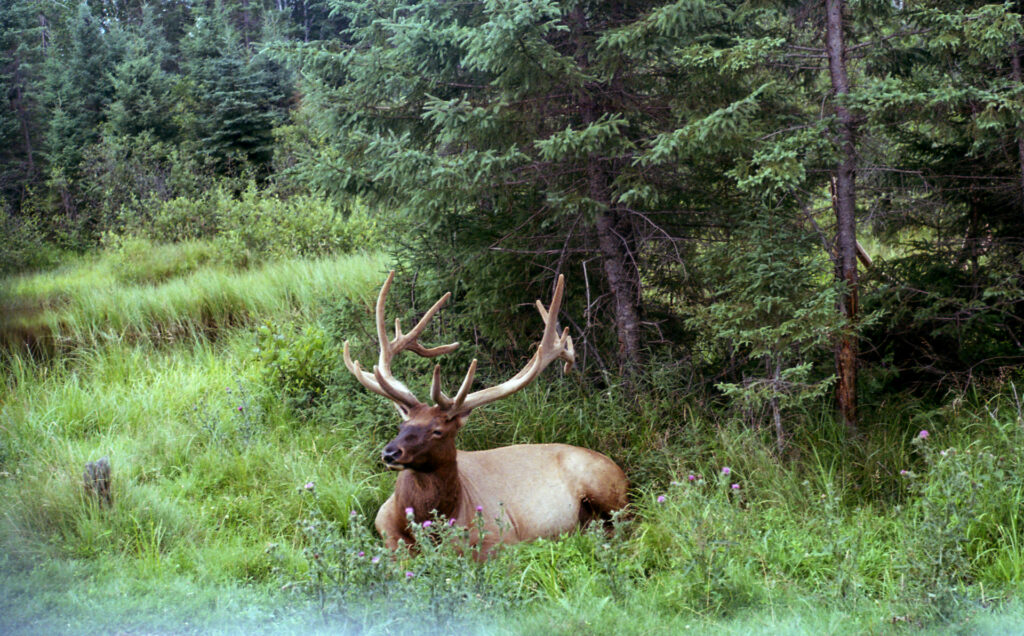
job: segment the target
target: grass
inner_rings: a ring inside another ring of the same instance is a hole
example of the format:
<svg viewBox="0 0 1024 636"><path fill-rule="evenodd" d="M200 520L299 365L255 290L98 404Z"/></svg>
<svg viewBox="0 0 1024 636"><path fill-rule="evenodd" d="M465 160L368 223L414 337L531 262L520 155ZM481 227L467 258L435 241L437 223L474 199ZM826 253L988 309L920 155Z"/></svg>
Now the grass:
<svg viewBox="0 0 1024 636"><path fill-rule="evenodd" d="M151 277L124 276L124 264L115 254L105 253L99 257L76 260L53 272L9 278L0 289L0 299L5 305L0 334L9 343L41 347L50 352L113 342L146 340L156 342L203 339L237 326L309 312L318 306L317 300L329 298L365 302L374 293L385 264L379 255L365 255L309 260L298 259L274 261L253 269L239 271L217 266L192 270L183 267L179 276L164 278L154 285L147 282ZM160 256L169 260L192 258L193 248L187 246Z"/></svg>
<svg viewBox="0 0 1024 636"><path fill-rule="evenodd" d="M298 346L330 347L332 341L295 336L340 298L369 304L385 266L379 256L284 261L241 272L205 262L156 277L118 274L115 254L103 253L52 272L6 280L4 302L22 312L19 325L48 329L63 345L44 358L15 349L4 354L0 387L0 633L80 633L90 631L169 633L465 632L474 633L823 633L1015 632L1024 622L1019 596L1024 578L1024 536L1017 516L1024 502L1024 424L1017 384L933 406L903 403L870 412L867 437L846 443L825 408L793 423L792 457L776 459L770 436L691 402L653 393L638 404L612 389L597 394L551 373L532 387L473 416L460 439L466 449L521 442L568 442L605 451L625 467L633 485L631 514L612 535L596 529L513 547L480 567L446 551L444 541L415 558L369 560L383 550L369 523L394 479L375 459L394 428L392 409L341 375L331 377L329 392L297 409L280 399L292 371L269 374L257 348L263 324L288 325L275 361L294 355ZM81 468L102 455L113 464L115 506L102 509L82 493ZM6 321L8 342L18 342L13 320ZM931 431L928 440L914 438L922 427Z"/></svg>

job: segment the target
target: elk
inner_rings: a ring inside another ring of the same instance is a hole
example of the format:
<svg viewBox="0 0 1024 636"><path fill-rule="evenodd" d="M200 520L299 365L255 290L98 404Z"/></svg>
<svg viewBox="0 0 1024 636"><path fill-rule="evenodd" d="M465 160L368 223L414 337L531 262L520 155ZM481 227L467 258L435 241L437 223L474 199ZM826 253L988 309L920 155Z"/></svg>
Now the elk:
<svg viewBox="0 0 1024 636"><path fill-rule="evenodd" d="M376 304L376 324L380 357L371 374L350 357L348 340L344 343L343 356L347 368L365 388L390 400L402 418L398 434L382 451L382 461L389 469L400 471L392 494L379 509L374 523L389 549L396 550L401 542L410 547L414 542L409 520L419 524L440 514L452 523L469 529L469 541L479 558L485 558L494 546L559 535L593 519L605 518L626 505L628 482L621 468L605 455L584 448L562 444L524 444L479 451L457 451L454 439L473 410L515 393L531 383L553 360L562 359L567 373L574 363L574 350L568 327L559 336L556 324L564 288L564 277L560 275L548 309L539 300L535 303L544 323L544 334L532 357L515 376L497 385L470 392L478 362L474 358L457 393L451 398L441 389L440 364L434 366L430 395L434 405L420 402L408 387L392 376L391 365L394 356L407 349L429 359L454 351L459 343L427 348L417 341L436 312L450 299L450 291L437 301L407 335L396 318L394 338L389 339L385 323L385 301L395 275L392 270L381 289ZM479 513L484 521L483 537L478 536L475 519Z"/></svg>

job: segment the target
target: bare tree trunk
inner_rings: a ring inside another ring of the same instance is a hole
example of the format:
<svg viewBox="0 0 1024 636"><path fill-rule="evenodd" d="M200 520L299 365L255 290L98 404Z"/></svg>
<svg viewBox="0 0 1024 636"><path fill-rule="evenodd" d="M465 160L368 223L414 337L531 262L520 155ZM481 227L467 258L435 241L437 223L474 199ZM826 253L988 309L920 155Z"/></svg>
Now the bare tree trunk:
<svg viewBox="0 0 1024 636"><path fill-rule="evenodd" d="M587 196L605 209L596 220L596 230L603 268L614 303L615 326L618 343L618 359L620 370L628 379L640 370L642 359L640 321L641 293L639 269L636 264L634 231L628 217L615 210L610 201L608 172L598 156L590 155L587 162ZM582 37L589 28L585 11L579 6L571 13L576 47L575 58L581 69L588 68L587 47ZM596 122L600 111L593 90L584 92L580 104L584 124Z"/></svg>
<svg viewBox="0 0 1024 636"><path fill-rule="evenodd" d="M642 361L639 302L640 292L638 271L633 264L627 239L623 234L623 222L614 211L608 210L599 217L596 224L599 246L602 257L604 271L614 300L614 311L619 348L618 356L621 369L628 375L638 371Z"/></svg>
<svg viewBox="0 0 1024 636"><path fill-rule="evenodd" d="M836 170L834 204L837 222L838 274L845 286L839 302L840 310L846 318L849 328L856 324L858 308L857 250L855 208L856 201L855 182L857 165L854 116L842 101L850 89L846 63L843 27L843 0L825 0L826 18L826 48L840 134L841 158ZM857 344L855 334L846 332L836 342L837 399L840 416L849 432L855 432L857 426L856 403Z"/></svg>
<svg viewBox="0 0 1024 636"><path fill-rule="evenodd" d="M16 70L14 74L14 82L16 93L15 97L16 99L15 107L22 130L24 142L27 165L27 172L30 177L35 174L34 156L28 122L28 117L24 103L22 88L22 82L20 58L16 56L15 62L16 66Z"/></svg>
<svg viewBox="0 0 1024 636"><path fill-rule="evenodd" d="M781 457L784 451L784 440L785 436L782 422L778 396L781 389L781 363L775 360L772 383L773 396L770 401L770 405L773 416L778 454Z"/></svg>
<svg viewBox="0 0 1024 636"><path fill-rule="evenodd" d="M1021 196L1022 208L1024 208L1024 125L1018 125L1017 134L1017 142L1020 174ZM1020 45L1016 41L1011 48L1011 73L1012 77L1017 84L1024 83L1024 78L1022 78L1022 66L1020 56Z"/></svg>

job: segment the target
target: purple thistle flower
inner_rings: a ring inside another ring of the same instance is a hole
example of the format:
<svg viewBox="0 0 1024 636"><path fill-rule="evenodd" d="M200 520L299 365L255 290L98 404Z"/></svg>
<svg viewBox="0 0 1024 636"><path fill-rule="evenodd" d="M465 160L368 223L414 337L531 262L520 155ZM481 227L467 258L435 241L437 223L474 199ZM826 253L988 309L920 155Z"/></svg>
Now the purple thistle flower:
<svg viewBox="0 0 1024 636"><path fill-rule="evenodd" d="M428 520L427 520L423 522L422 527L424 528L428 528L432 526L432 521Z"/></svg>
<svg viewBox="0 0 1024 636"><path fill-rule="evenodd" d="M475 508L478 513L482 513L483 511L483 507L479 505Z"/></svg>
<svg viewBox="0 0 1024 636"><path fill-rule="evenodd" d="M361 557L365 556L365 552L363 551L359 551L357 555L359 557Z"/></svg>
<svg viewBox="0 0 1024 636"><path fill-rule="evenodd" d="M456 519L454 518L450 518L447 523L448 523L449 526L453 526L456 522Z"/></svg>
<svg viewBox="0 0 1024 636"><path fill-rule="evenodd" d="M928 430L924 430L924 429L919 432L918 437L919 438L923 440L928 438L930 434Z"/></svg>
<svg viewBox="0 0 1024 636"><path fill-rule="evenodd" d="M243 406L238 406L237 409L240 412L244 411L243 410Z"/></svg>
<svg viewBox="0 0 1024 636"><path fill-rule="evenodd" d="M731 471L730 467L726 466L721 469L721 473L724 475L728 475L732 472Z"/></svg>
<svg viewBox="0 0 1024 636"><path fill-rule="evenodd" d="M900 470L900 475L902 475L904 476L909 474L909 471L905 470Z"/></svg>
<svg viewBox="0 0 1024 636"><path fill-rule="evenodd" d="M408 579L410 579L414 577L415 575L414 573L410 571L406 571L405 576Z"/></svg>
<svg viewBox="0 0 1024 636"><path fill-rule="evenodd" d="M663 495L659 495L656 500L659 504L662 503L664 503L666 501L666 497Z"/></svg>
<svg viewBox="0 0 1024 636"><path fill-rule="evenodd" d="M356 517L358 513L354 510L351 510L350 513L350 517Z"/></svg>
<svg viewBox="0 0 1024 636"><path fill-rule="evenodd" d="M376 564L380 561L380 557L379 556L375 556L371 558L371 563Z"/></svg>
<svg viewBox="0 0 1024 636"><path fill-rule="evenodd" d="M411 507L407 507L406 509L405 507L405 512L406 516L410 516L414 514L414 509Z"/></svg>
<svg viewBox="0 0 1024 636"><path fill-rule="evenodd" d="M738 483L733 483L731 486L732 490L736 490L740 489L740 485Z"/></svg>
<svg viewBox="0 0 1024 636"><path fill-rule="evenodd" d="M696 480L696 476L693 474L689 474L688 477L688 481L692 482Z"/></svg>
<svg viewBox="0 0 1024 636"><path fill-rule="evenodd" d="M314 490L315 486L314 482L311 481L306 483L304 487L306 491L310 491Z"/></svg>

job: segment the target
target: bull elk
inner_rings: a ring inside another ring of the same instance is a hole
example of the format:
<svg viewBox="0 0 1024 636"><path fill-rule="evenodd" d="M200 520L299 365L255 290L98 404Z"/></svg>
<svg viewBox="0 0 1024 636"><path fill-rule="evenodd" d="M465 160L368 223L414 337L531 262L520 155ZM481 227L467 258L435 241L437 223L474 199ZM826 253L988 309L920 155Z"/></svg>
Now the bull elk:
<svg viewBox="0 0 1024 636"><path fill-rule="evenodd" d="M474 358L457 393L451 398L441 389L440 364L435 365L430 392L433 406L419 401L408 387L392 376L391 365L394 356L407 349L429 359L453 351L459 343L427 348L417 341L429 322L450 297L450 291L437 301L407 335L396 319L394 338L388 339L384 313L386 298L395 274L392 270L381 289L376 305L376 327L380 344L379 359L370 374L351 358L347 340L343 349L345 365L365 388L390 400L403 418L397 436L382 450L382 460L388 468L399 471L394 492L380 508L374 524L389 548L396 549L400 540L410 547L414 540L409 528L408 509L415 523L422 523L437 513L470 530L469 541L485 557L497 542L514 543L562 534L592 519L605 517L627 504L627 478L611 459L595 451L563 444L524 444L472 452L456 450L455 438L472 411L527 387L556 358L565 361L565 372L574 364L574 349L567 327L559 336L556 325L564 287L564 277L560 275L548 309L538 300L536 304L545 326L543 336L532 358L516 375L500 384L470 393L478 362ZM474 519L482 513L485 529L483 540L476 534Z"/></svg>

